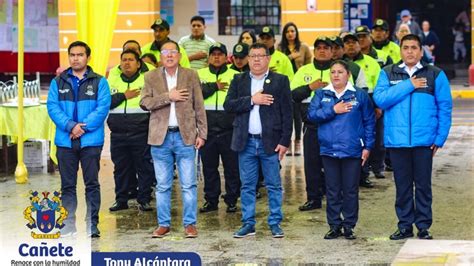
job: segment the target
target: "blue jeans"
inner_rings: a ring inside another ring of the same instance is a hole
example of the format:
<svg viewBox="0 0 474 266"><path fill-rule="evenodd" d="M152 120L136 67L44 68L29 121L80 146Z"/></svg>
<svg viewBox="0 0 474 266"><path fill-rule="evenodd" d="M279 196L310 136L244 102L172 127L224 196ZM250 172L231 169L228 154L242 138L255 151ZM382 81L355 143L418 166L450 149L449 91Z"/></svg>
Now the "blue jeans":
<svg viewBox="0 0 474 266"><path fill-rule="evenodd" d="M196 224L197 216L197 180L195 168L195 156L196 152L194 146L190 145L188 146L184 144L179 132L168 132L162 145L151 147L151 151L157 184L156 185L156 202L158 223L160 226L169 227L171 220L171 191L173 180L173 170L175 158L178 170L182 196L183 206L183 226Z"/></svg>
<svg viewBox="0 0 474 266"><path fill-rule="evenodd" d="M281 208L282 204L282 190L278 154L276 153L270 155L266 154L263 147L263 143L261 139L249 137L245 149L239 153L239 167L241 183L241 197L242 219L243 224L255 225L256 188L258 179L259 162L263 170L265 186L267 188L270 213L269 212L268 225L278 225L282 220L283 216Z"/></svg>

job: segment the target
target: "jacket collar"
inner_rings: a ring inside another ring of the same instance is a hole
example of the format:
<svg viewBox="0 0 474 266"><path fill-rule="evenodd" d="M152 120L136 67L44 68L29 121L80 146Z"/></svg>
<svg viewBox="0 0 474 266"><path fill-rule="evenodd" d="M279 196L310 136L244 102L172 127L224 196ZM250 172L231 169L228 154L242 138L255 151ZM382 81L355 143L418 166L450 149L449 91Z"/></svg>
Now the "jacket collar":
<svg viewBox="0 0 474 266"><path fill-rule="evenodd" d="M218 67L212 66L214 65L209 65L209 71L213 74L218 75L223 73L227 71L227 69L228 69L226 64L221 65L223 66Z"/></svg>
<svg viewBox="0 0 474 266"><path fill-rule="evenodd" d="M87 69L85 75L84 73L84 78L90 79L88 78L94 78L99 77L99 75L95 73L91 67L89 66L87 66ZM65 80L68 80L70 76L69 76L71 72L72 74L72 69L70 66L69 68L63 71L60 75L61 78Z"/></svg>
<svg viewBox="0 0 474 266"><path fill-rule="evenodd" d="M326 61L319 61L315 59L314 58L313 63L314 65L317 70L326 70L330 68L330 64L332 63L332 60Z"/></svg>
<svg viewBox="0 0 474 266"><path fill-rule="evenodd" d="M332 84L330 82L330 84L322 89L325 95L329 95L332 97L337 97L338 93L337 92L334 88ZM347 91L356 92L356 90L350 82L348 82L340 97L337 98L339 98L343 97L347 92Z"/></svg>
<svg viewBox="0 0 474 266"><path fill-rule="evenodd" d="M121 80L126 83L132 83L136 80L137 80L141 73L141 72L139 69L138 71L131 76L132 77L127 77L123 72L120 74Z"/></svg>

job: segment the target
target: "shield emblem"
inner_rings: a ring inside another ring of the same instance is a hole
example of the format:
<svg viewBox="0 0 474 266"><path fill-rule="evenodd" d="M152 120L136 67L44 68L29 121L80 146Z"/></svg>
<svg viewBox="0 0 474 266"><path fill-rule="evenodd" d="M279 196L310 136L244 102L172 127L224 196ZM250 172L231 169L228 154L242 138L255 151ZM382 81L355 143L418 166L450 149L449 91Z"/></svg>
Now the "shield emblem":
<svg viewBox="0 0 474 266"><path fill-rule="evenodd" d="M37 220L38 228L41 232L45 233L49 233L54 227L55 223L55 211L53 210L38 210L37 213Z"/></svg>

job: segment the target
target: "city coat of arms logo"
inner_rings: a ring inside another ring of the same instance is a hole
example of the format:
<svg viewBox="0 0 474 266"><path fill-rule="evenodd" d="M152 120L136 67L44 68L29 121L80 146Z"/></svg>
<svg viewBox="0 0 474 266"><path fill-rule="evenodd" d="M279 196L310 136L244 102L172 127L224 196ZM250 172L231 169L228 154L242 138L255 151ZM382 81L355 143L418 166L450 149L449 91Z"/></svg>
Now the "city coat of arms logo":
<svg viewBox="0 0 474 266"><path fill-rule="evenodd" d="M62 206L61 199L61 193L56 191L53 194L51 200L49 197L50 192L42 192L43 198L41 199L37 191L30 191L30 205L24 211L24 218L29 222L25 225L32 230L38 229L41 233L31 232L31 236L36 239L55 239L60 237L60 232L58 231L66 225L63 222L66 218L68 214L67 210ZM34 212L36 212L36 218L34 218ZM57 219L56 216L60 216Z"/></svg>

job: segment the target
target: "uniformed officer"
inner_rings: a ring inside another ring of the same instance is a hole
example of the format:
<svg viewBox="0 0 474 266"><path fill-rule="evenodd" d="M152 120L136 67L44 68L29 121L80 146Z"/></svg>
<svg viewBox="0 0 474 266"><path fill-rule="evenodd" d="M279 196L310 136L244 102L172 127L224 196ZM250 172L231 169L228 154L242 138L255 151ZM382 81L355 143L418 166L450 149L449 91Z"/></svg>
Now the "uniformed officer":
<svg viewBox="0 0 474 266"><path fill-rule="evenodd" d="M136 176L137 171L134 169L128 172L130 175L128 179L129 192L129 199L133 199L137 198L138 190L138 185L137 174ZM123 51L130 50L134 51L141 56L141 48L139 43L135 40L127 40L123 45ZM110 81L120 81L122 73L120 63L115 66L109 70L108 79ZM147 63L141 59L140 66L140 72L143 73L147 72L147 71L155 69L154 65Z"/></svg>
<svg viewBox="0 0 474 266"><path fill-rule="evenodd" d="M344 57L344 44L340 36L333 36L328 38L332 41L332 48L333 54L332 59L334 60L338 60L338 59L346 61L350 70L352 76L351 80L353 80L356 87L363 89L367 91L368 89L365 75L360 66L356 64L349 59Z"/></svg>
<svg viewBox="0 0 474 266"><path fill-rule="evenodd" d="M228 68L226 64L227 52L226 46L221 43L214 43L209 50L209 67L198 70L198 74L202 84L204 103L206 111L208 126L208 138L205 144L200 151L203 165L205 202L204 206L200 208L200 212L208 212L217 210L221 188L220 176L218 169L221 157L223 163L226 193L224 196L224 200L227 205L227 212L237 212L236 202L240 194L240 182L237 153L230 149L232 137L233 125L234 116L224 111L223 106L229 85L235 74L240 73L235 70Z"/></svg>
<svg viewBox="0 0 474 266"><path fill-rule="evenodd" d="M368 55L375 59L378 62L380 67L382 68L387 65L393 64L393 61L391 57L385 52L381 50L378 50L373 47L373 41L370 34L370 29L365 25L361 25L356 28L355 33L359 40L359 43L361 48L361 52L366 55Z"/></svg>
<svg viewBox="0 0 474 266"><path fill-rule="evenodd" d="M138 175L138 191L137 200L139 209L143 211L149 211L153 209L150 207L151 195L151 188L154 177L153 165L151 160L150 147L147 143L148 135L149 113L141 109L139 105L139 100L140 90L144 84L144 74L140 71L141 63L139 54L132 50L125 50L121 55L120 69L122 73L119 78L109 77L108 81L110 85L112 97L110 112L107 123L111 132L111 157L114 164L114 173L116 201L109 209L111 211L116 211L128 208L128 192L130 177Z"/></svg>
<svg viewBox="0 0 474 266"><path fill-rule="evenodd" d="M314 59L312 63L302 66L296 73L290 85L292 92L292 97L294 101L301 104L301 115L304 124L303 131L304 133L303 142L304 167L306 186L307 200L303 205L299 207L299 211L306 211L321 208L322 190L323 183L321 158L319 154L319 144L318 139L317 124L307 120L307 112L309 104L316 90L327 86L330 81L330 65L332 61L332 41L326 37L318 37L314 43Z"/></svg>
<svg viewBox="0 0 474 266"><path fill-rule="evenodd" d="M372 27L372 34L371 34L373 41L374 39L373 45L376 49L381 50L387 53L392 59L395 64L401 60L400 53L400 49L398 45L390 40L390 34L388 22L382 19L376 19Z"/></svg>
<svg viewBox="0 0 474 266"><path fill-rule="evenodd" d="M248 56L249 48L248 44L244 43L238 43L233 47L233 51L232 58L233 63L228 65L231 69L241 72L249 71L248 60Z"/></svg>
<svg viewBox="0 0 474 266"><path fill-rule="evenodd" d="M380 67L377 61L371 57L367 55L361 53L361 49L358 38L355 34L349 33L343 37L345 55L349 58L355 63L359 65L364 72L367 79L368 91L369 95L371 95L377 82L380 71ZM384 152L382 148L380 143L378 152L372 152L373 159L376 163L373 164L373 171L379 175L383 168L383 159ZM362 173L360 177L360 185L364 187L371 188L373 187L373 185L368 178L369 177L368 168L367 162L363 167ZM380 117L381 113L380 111L378 117Z"/></svg>
<svg viewBox="0 0 474 266"><path fill-rule="evenodd" d="M163 19L158 19L150 26L154 31L154 41L149 43L142 47L142 54L150 53L154 54L157 59L159 65L161 45L165 43L166 41L170 40L168 36L169 36L170 32L170 27L167 21ZM190 63L187 55L185 49L179 46L179 51L181 55L181 58L179 62L180 66L190 68Z"/></svg>
<svg viewBox="0 0 474 266"><path fill-rule="evenodd" d="M383 111L374 104L375 109L376 123L375 145L372 151L368 162L363 169L362 176L369 176L369 168L371 168L376 178L386 178L382 172L384 171L385 149L383 145ZM374 49L372 45L373 41L370 35L370 30L367 26L363 25L356 28L355 33L358 38L362 53L370 56L376 60L377 60L381 68L394 63L388 54L381 50ZM369 96L372 97L373 93L369 93Z"/></svg>
<svg viewBox="0 0 474 266"><path fill-rule="evenodd" d="M270 70L287 76L291 83L292 77L293 79L294 73L293 68L291 62L287 56L283 53L275 49L275 34L272 28L268 26L264 26L259 34L259 42L264 44L268 48L270 52L271 58L269 65Z"/></svg>

